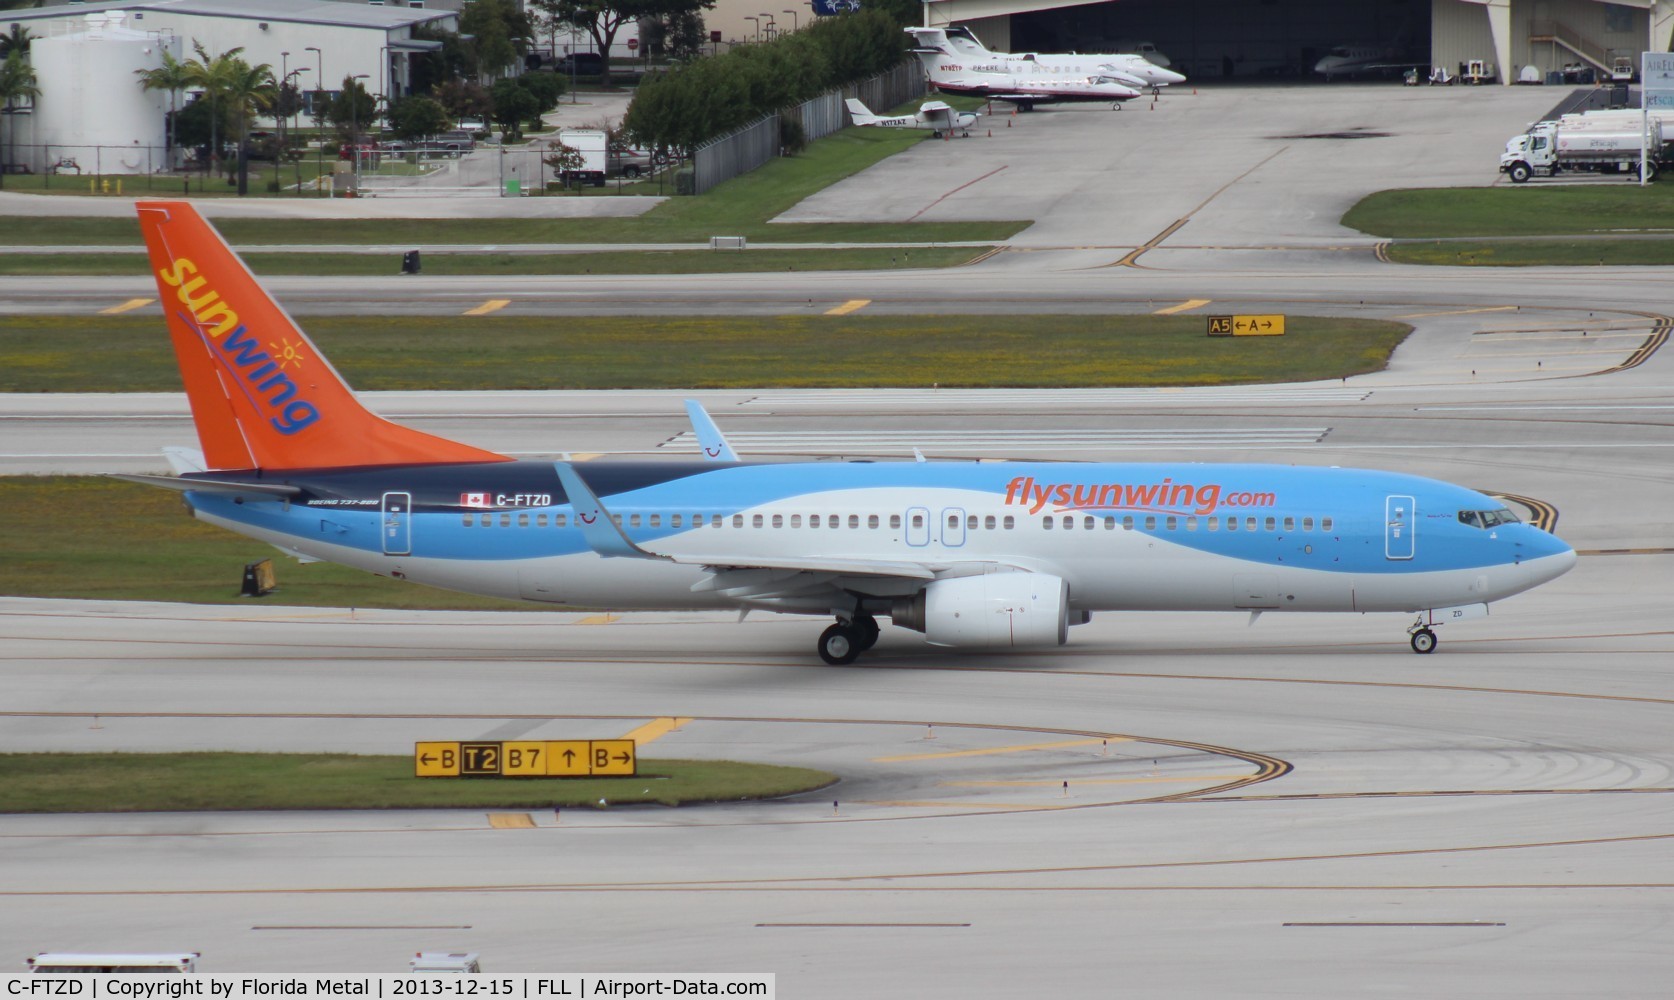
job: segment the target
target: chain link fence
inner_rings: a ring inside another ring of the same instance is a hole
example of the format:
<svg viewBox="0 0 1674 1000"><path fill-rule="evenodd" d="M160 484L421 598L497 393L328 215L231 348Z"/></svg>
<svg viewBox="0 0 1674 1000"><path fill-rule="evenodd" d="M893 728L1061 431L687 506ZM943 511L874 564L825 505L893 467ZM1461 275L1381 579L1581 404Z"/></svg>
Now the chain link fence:
<svg viewBox="0 0 1674 1000"><path fill-rule="evenodd" d="M873 109L881 111L925 94L927 86L923 72L916 61L909 61L884 74L804 102L791 112L801 124L805 137L811 142L847 127L850 121L844 102L846 98L857 97ZM725 181L763 166L780 152L780 116L775 113L701 145L693 153L693 194L702 194Z"/></svg>

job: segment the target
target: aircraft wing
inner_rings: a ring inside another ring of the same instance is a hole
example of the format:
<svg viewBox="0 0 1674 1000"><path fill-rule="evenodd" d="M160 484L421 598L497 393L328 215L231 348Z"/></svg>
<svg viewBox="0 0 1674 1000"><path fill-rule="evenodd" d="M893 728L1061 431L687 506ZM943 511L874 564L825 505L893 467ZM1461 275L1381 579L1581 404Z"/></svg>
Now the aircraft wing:
<svg viewBox="0 0 1674 1000"><path fill-rule="evenodd" d="M629 539L592 490L569 463L556 462L555 471L576 514L577 521L589 546L600 556L660 559L679 564L710 567L717 571L740 569L780 570L831 575L888 577L927 580L936 579L936 570L927 564L905 561L813 556L802 557L761 555L723 552L685 553L662 550L654 544L640 544Z"/></svg>

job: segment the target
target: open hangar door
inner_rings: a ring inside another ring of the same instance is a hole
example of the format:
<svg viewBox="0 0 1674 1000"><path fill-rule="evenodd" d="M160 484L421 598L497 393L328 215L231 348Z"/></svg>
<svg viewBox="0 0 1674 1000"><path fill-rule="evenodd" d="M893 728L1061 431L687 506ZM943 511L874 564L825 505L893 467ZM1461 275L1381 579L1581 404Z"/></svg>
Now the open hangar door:
<svg viewBox="0 0 1674 1000"><path fill-rule="evenodd" d="M1428 64L1431 35L1431 0L1112 0L1108 2L1021 13L1011 19L1012 52L1128 52L1149 41L1192 80L1325 79L1312 71L1317 61L1341 45L1387 53L1390 61Z"/></svg>

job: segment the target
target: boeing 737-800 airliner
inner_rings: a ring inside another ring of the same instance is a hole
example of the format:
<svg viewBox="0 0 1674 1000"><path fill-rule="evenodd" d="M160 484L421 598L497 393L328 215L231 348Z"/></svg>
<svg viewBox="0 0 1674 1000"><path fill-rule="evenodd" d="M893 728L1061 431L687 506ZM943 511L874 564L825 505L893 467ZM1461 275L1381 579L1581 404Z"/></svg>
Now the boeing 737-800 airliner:
<svg viewBox="0 0 1674 1000"><path fill-rule="evenodd" d="M182 491L197 518L270 543L291 554L441 587L562 606L623 609L757 609L835 617L817 644L826 662L847 663L876 642L879 615L948 647L1057 645L1094 611L1416 611L1410 642L1418 653L1435 648L1434 624L1485 614L1488 604L1553 579L1574 565L1575 552L1482 493L1430 479L1379 471L1244 464L966 463L764 463L728 460L717 432L710 462L524 462L394 424L367 411L310 341L189 203L143 201L137 209L202 449L202 461L174 476L125 477Z"/></svg>

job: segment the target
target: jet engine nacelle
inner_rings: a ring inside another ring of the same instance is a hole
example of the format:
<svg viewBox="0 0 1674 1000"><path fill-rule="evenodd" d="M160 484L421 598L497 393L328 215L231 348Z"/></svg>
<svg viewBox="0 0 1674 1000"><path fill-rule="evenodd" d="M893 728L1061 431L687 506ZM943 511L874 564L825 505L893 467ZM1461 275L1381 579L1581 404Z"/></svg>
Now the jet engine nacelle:
<svg viewBox="0 0 1674 1000"><path fill-rule="evenodd" d="M897 599L890 613L894 624L924 633L931 644L966 647L1008 647L1061 645L1066 642L1069 619L1067 583L1050 574L1016 571L933 581L914 597Z"/></svg>

